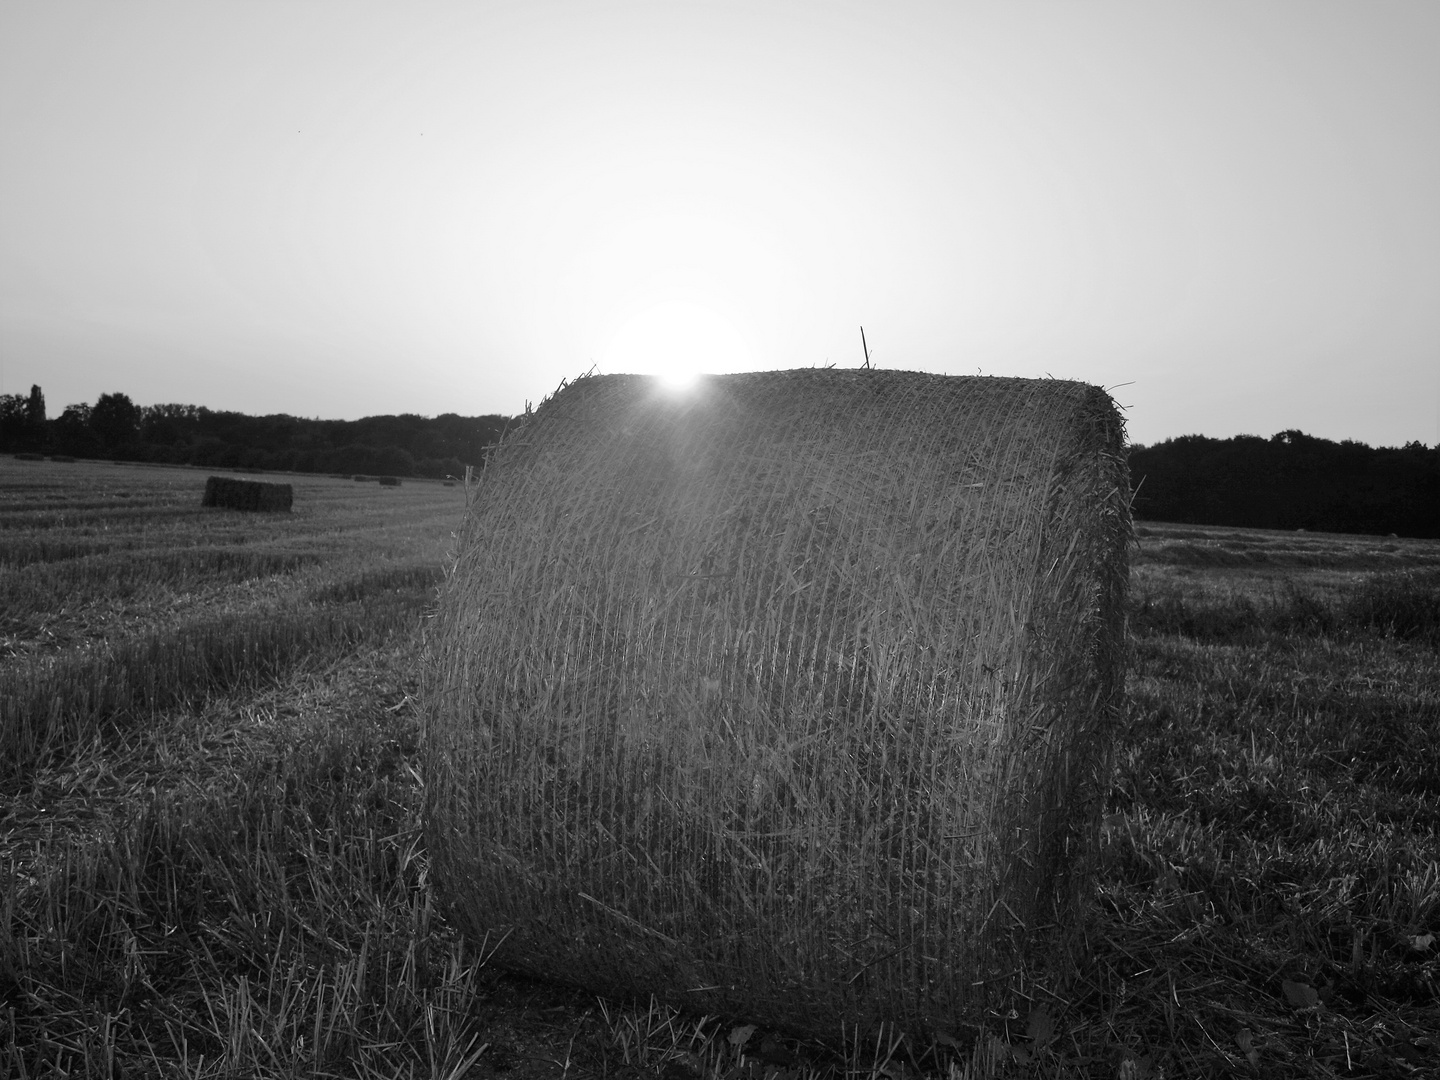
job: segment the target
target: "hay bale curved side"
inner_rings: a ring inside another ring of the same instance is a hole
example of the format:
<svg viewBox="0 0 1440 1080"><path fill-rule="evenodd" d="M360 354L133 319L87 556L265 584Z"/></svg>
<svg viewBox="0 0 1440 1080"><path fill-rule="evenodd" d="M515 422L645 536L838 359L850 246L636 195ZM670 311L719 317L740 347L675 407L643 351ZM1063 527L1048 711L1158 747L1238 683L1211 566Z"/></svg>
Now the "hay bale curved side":
<svg viewBox="0 0 1440 1080"><path fill-rule="evenodd" d="M1087 876L1122 685L1122 606L1130 523L1121 419L1103 391L1080 383L806 369L710 378L689 398L666 397L645 376L586 377L553 396L495 452L474 493L439 603L424 691L427 838L436 880L468 934L508 934L497 960L516 969L613 993L639 993L832 1038L846 1025L945 1029L998 1003L1041 925L1067 925Z"/></svg>
<svg viewBox="0 0 1440 1080"><path fill-rule="evenodd" d="M261 482L211 476L207 480L201 506L249 511L290 512L293 505L293 485Z"/></svg>

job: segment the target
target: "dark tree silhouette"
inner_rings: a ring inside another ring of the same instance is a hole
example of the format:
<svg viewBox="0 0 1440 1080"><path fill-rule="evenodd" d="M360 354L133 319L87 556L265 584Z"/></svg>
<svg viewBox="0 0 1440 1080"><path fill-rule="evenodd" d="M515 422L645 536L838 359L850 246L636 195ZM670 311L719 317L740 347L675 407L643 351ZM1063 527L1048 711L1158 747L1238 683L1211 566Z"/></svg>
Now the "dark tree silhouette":
<svg viewBox="0 0 1440 1080"><path fill-rule="evenodd" d="M100 455L104 448L90 424L92 409L86 402L67 406L59 417L49 423L50 446L61 453L81 457L92 457Z"/></svg>
<svg viewBox="0 0 1440 1080"><path fill-rule="evenodd" d="M1430 449L1414 441L1403 448L1373 448L1356 441L1332 442L1291 429L1270 437L1242 436L1221 440L1193 435L1130 449L1131 482L1138 487L1133 506L1138 519L1259 528L1381 534L1440 538L1440 446Z"/></svg>
<svg viewBox="0 0 1440 1080"><path fill-rule="evenodd" d="M47 442L47 429L45 403L40 387L32 385L29 396L13 395L0 395L0 450L27 452L36 452L44 449Z"/></svg>
<svg viewBox="0 0 1440 1080"><path fill-rule="evenodd" d="M27 420L34 430L43 433L44 428L47 421L45 401L43 393L40 387L32 384L29 397L26 404L26 414Z"/></svg>
<svg viewBox="0 0 1440 1080"><path fill-rule="evenodd" d="M14 394L0 395L0 450L11 452L28 450L24 440L27 424L26 399L20 395Z"/></svg>
<svg viewBox="0 0 1440 1080"><path fill-rule="evenodd" d="M498 441L510 420L502 415L464 417L450 413L431 419L414 415L368 417L353 421L308 419L279 414L258 417L182 404L164 404L136 407L126 394L105 394L93 405L69 405L40 439L40 445L79 457L104 456L121 459L218 467L426 477L463 476L467 465L482 467L489 447ZM43 395L36 386L28 399L19 395L0 396L0 452L30 449L24 438L27 415L37 407L43 413Z"/></svg>
<svg viewBox="0 0 1440 1080"><path fill-rule="evenodd" d="M128 449L139 440L141 413L128 396L122 393L103 394L90 412L89 425L109 453L116 454Z"/></svg>

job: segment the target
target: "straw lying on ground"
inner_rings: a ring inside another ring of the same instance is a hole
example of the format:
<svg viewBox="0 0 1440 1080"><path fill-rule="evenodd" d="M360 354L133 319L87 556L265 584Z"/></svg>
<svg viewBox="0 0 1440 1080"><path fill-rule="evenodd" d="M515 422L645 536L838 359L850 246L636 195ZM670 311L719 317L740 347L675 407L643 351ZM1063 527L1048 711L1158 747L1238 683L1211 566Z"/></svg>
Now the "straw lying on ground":
<svg viewBox="0 0 1440 1080"><path fill-rule="evenodd" d="M710 378L682 397L641 376L586 377L551 397L493 456L474 494L439 606L426 689L427 837L436 878L467 934L507 935L497 962L606 993L636 993L823 1036L895 1021L915 1031L945 1031L1003 1001L1017 969L1039 942L1063 944L1086 881L1122 683L1122 609L1129 521L1122 424L1108 395L1084 383L805 369Z"/></svg>

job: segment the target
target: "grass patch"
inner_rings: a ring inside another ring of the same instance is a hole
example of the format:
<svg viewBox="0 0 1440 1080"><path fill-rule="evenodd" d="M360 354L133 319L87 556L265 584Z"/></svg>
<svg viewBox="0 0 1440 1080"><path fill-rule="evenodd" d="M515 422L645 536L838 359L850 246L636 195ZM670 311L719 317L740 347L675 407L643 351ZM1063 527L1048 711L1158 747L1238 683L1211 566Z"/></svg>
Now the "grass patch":
<svg viewBox="0 0 1440 1080"><path fill-rule="evenodd" d="M277 676L302 657L343 652L395 633L412 633L430 596L428 588L365 593L350 602L325 605L278 605L240 613L206 617L151 632L97 650L34 660L0 670L0 784L112 727L134 723L159 710L200 701L213 694Z"/></svg>
<svg viewBox="0 0 1440 1080"><path fill-rule="evenodd" d="M487 983L485 943L468 950L436 917L418 837L418 776L403 764L413 745L401 709L371 709L325 726L275 731L270 753L244 755L191 791L174 775L175 786L132 794L126 810L95 833L77 830L10 878L0 925L0 991L9 1008L0 1015L0 1061L12 1075L43 1075L52 1070L91 1076L456 1076L485 1049L473 1015Z"/></svg>
<svg viewBox="0 0 1440 1080"><path fill-rule="evenodd" d="M1127 730L1111 798L1096 927L1099 966L1088 990L1089 1007L1173 1075L1210 1075L1236 1069L1264 1075L1390 1075L1398 1060L1438 1059L1436 930L1440 928L1440 846L1435 798L1440 789L1440 738L1435 729L1440 681L1433 654L1399 648L1394 640L1345 643L1279 637L1266 645L1218 646L1175 637L1139 640Z"/></svg>
<svg viewBox="0 0 1440 1080"><path fill-rule="evenodd" d="M112 600L128 601L134 595L162 588L178 592L292 574L306 567L326 562L328 553L316 550L271 550L255 546L218 546L142 551L111 551L0 571L0 634L20 632L34 616L59 610L81 597L102 595Z"/></svg>
<svg viewBox="0 0 1440 1080"><path fill-rule="evenodd" d="M1149 591L1136 598L1131 615L1131 630L1139 636L1178 635L1211 644L1259 644L1282 637L1337 637L1349 640L1376 635L1440 647L1440 570L1423 569L1380 572L1343 588L1336 599L1289 581L1282 581L1260 596L1238 592L1218 597L1187 598L1180 590Z"/></svg>

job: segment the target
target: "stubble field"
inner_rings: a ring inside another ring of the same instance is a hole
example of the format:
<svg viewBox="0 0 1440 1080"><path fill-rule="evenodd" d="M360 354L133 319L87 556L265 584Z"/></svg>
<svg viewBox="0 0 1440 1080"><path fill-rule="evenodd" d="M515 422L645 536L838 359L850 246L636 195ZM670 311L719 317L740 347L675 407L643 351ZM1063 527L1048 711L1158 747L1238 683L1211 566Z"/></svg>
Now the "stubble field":
<svg viewBox="0 0 1440 1080"><path fill-rule="evenodd" d="M984 1077L1417 1076L1440 1071L1440 542L1140 524L1131 580L1129 700L1102 837L1100 877L1079 971L1038 973L1013 1011L925 1044L894 1037L828 1047L797 1043L755 1018L688 1017L651 1002L611 1002L506 976L486 965L487 943L459 941L432 891L420 829L417 694L425 612L465 504L464 488L292 475L295 513L271 515L201 509L204 471L0 458L0 1076L328 1076L798 1080L819 1075Z"/></svg>

